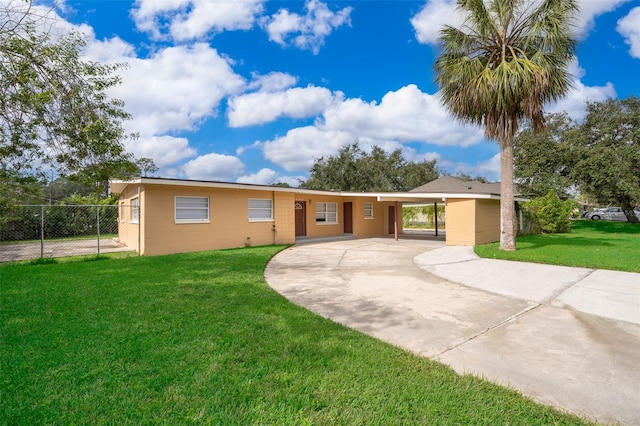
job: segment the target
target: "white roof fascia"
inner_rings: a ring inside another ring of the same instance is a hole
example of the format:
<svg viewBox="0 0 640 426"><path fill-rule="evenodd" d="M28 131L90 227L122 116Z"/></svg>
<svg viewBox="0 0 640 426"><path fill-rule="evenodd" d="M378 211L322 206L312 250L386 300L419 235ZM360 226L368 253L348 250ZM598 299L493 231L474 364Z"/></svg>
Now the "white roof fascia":
<svg viewBox="0 0 640 426"><path fill-rule="evenodd" d="M141 177L129 181L119 180L109 180L110 184L116 193L121 192L126 186L140 184L193 187L210 188L235 189L284 192L305 194L336 196L342 195L342 193L337 191L324 191L290 187L285 187L261 185L236 183L217 182L209 181L183 180L175 179L147 178Z"/></svg>
<svg viewBox="0 0 640 426"><path fill-rule="evenodd" d="M489 199L500 200L500 194L450 193L419 193L411 192L393 193L325 191L297 188L235 183L189 180L154 178L139 177L129 181L123 180L110 180L109 183L114 193L120 193L129 185L142 185L146 184L155 185L178 186L210 188L236 189L249 190L283 192L314 195L362 197L374 197L379 201L420 202L444 202L447 198L464 199ZM514 201L529 201L529 199L516 197Z"/></svg>

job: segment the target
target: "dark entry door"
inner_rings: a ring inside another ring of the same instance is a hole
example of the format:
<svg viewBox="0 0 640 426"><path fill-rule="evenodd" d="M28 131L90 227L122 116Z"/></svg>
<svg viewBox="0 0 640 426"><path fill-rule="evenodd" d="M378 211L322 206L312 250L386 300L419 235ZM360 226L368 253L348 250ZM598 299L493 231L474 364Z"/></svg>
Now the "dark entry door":
<svg viewBox="0 0 640 426"><path fill-rule="evenodd" d="M388 215L388 233L391 234L395 234L395 207L393 206L389 206Z"/></svg>
<svg viewBox="0 0 640 426"><path fill-rule="evenodd" d="M352 202L345 202L344 204L343 202L344 218L344 233L348 233L349 234L353 233L353 221Z"/></svg>
<svg viewBox="0 0 640 426"><path fill-rule="evenodd" d="M295 236L306 236L306 201L295 201Z"/></svg>

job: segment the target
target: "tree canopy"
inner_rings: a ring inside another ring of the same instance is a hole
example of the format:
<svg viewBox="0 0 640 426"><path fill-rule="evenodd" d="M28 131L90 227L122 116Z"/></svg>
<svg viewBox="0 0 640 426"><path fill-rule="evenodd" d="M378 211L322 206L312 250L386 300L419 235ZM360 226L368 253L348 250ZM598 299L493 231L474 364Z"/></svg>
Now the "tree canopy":
<svg viewBox="0 0 640 426"><path fill-rule="evenodd" d="M484 126L486 137L498 140L501 152L501 223L500 246L501 250L515 250L515 217L513 171L513 140L522 122L529 119L535 131L544 129L543 106L546 102L558 100L568 92L571 84L567 68L574 55L577 43L573 35L572 21L578 9L576 0L543 0L539 3L523 0L457 0L458 10L466 19L459 29L448 25L441 31L439 41L441 53L434 65L440 97L453 116L465 122Z"/></svg>
<svg viewBox="0 0 640 426"><path fill-rule="evenodd" d="M344 147L335 155L316 159L311 169L309 179L300 183L300 187L311 189L359 192L405 192L438 178L438 173L435 160L431 161L410 162L404 159L400 149L396 150L390 153L385 152L381 147L374 146L369 153L361 149L357 141Z"/></svg>
<svg viewBox="0 0 640 426"><path fill-rule="evenodd" d="M60 34L54 31L56 23L54 19L34 13L31 0L21 1L12 0L0 7L0 141L0 190L3 196L19 199L19 194L9 192L15 188L6 182L26 183L39 178L44 171L55 170L57 175L92 185L98 193L106 193L106 184L109 177L125 177L136 171L131 155L125 151L124 142L135 135L126 133L122 123L131 117L124 109L124 102L108 97L107 90L121 82L115 72L122 66L117 64L102 64L82 59L81 54L85 44L83 37L75 32ZM50 28L47 33L42 28Z"/></svg>
<svg viewBox="0 0 640 426"><path fill-rule="evenodd" d="M597 203L603 205L615 205L622 208L630 222L638 221L632 209L640 204L640 98L634 96L621 100L610 99L603 102L592 102L587 105L587 115L582 123L577 123L564 114L552 114L547 116L548 128L545 133L535 134L531 128L526 128L516 137L514 149L516 179L530 196L540 196L551 190L566 195L573 191L577 191Z"/></svg>
<svg viewBox="0 0 640 426"><path fill-rule="evenodd" d="M571 152L570 159L572 174L582 190L596 198L601 204L616 204L623 209L629 222L639 222L633 211L634 207L640 204L640 98L634 96L621 100L610 99L604 102L589 103L587 107L587 116L577 132L572 132L569 141Z"/></svg>
<svg viewBox="0 0 640 426"><path fill-rule="evenodd" d="M523 196L532 197L543 197L551 191L566 198L574 185L574 180L570 173L570 166L567 161L570 156L569 147L565 140L568 134L577 124L565 113L546 115L547 129L543 132L536 132L529 126L525 127L516 137L514 141L514 171L515 179Z"/></svg>

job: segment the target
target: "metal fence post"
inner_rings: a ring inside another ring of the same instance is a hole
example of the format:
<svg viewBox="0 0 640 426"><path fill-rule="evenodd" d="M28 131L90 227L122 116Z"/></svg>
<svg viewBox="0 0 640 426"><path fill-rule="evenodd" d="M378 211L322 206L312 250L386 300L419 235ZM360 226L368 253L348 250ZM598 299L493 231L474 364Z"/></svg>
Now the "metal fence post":
<svg viewBox="0 0 640 426"><path fill-rule="evenodd" d="M97 213L97 255L100 256L100 209L99 205L96 209Z"/></svg>
<svg viewBox="0 0 640 426"><path fill-rule="evenodd" d="M40 257L43 258L44 256L44 206L40 205L41 210L40 215L41 216L40 237Z"/></svg>

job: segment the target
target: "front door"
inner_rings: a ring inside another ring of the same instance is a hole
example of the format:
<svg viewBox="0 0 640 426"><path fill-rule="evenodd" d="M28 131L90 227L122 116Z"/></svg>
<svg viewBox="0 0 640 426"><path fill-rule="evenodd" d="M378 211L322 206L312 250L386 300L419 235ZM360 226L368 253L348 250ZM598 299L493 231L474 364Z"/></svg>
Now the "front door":
<svg viewBox="0 0 640 426"><path fill-rule="evenodd" d="M295 236L306 236L306 201L295 201Z"/></svg>
<svg viewBox="0 0 640 426"><path fill-rule="evenodd" d="M344 233L351 234L353 233L353 227L352 206L352 202L345 202L344 204L343 202L344 216Z"/></svg>

